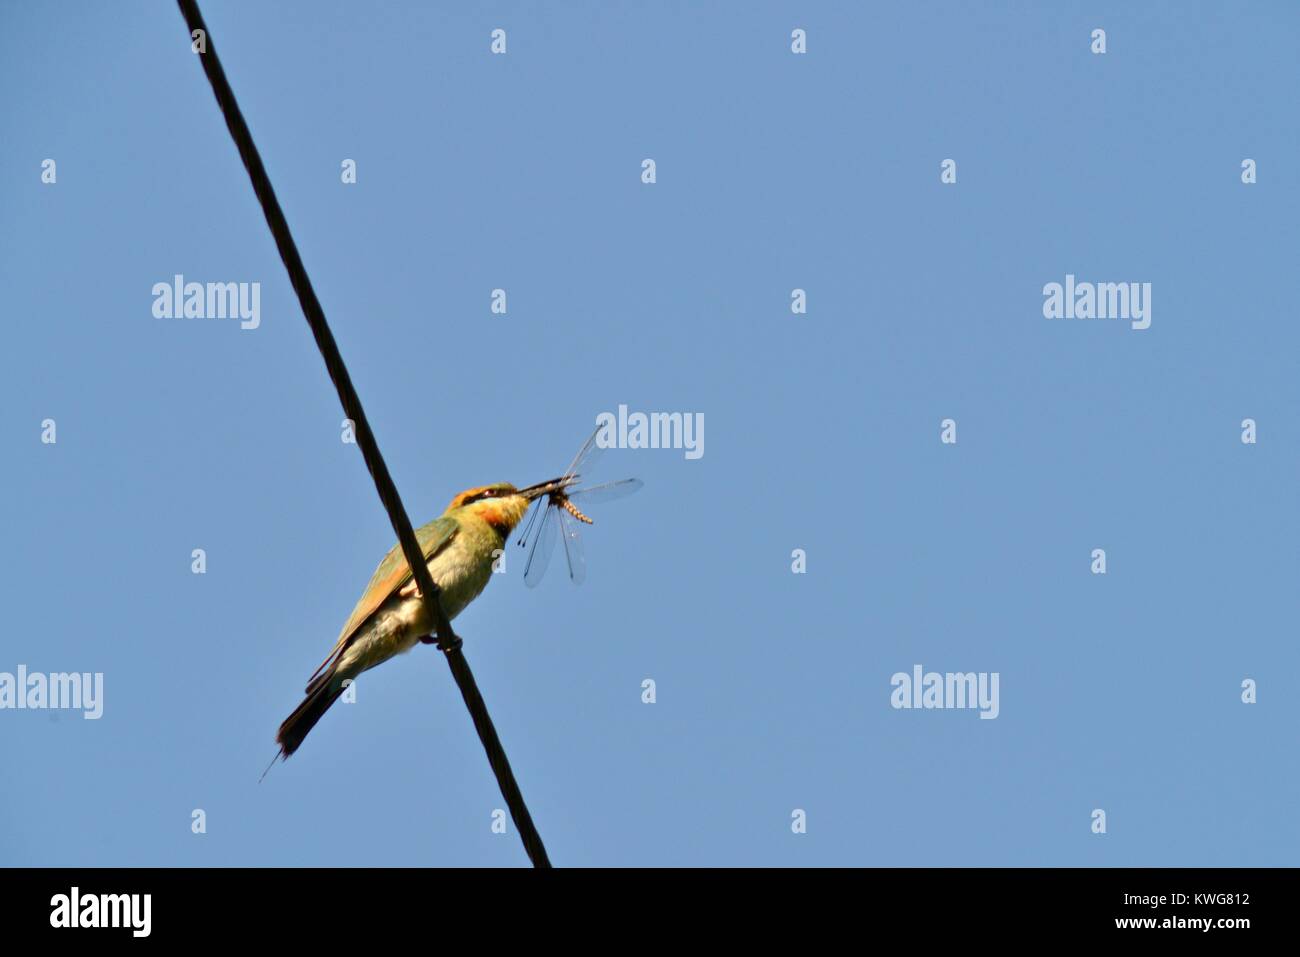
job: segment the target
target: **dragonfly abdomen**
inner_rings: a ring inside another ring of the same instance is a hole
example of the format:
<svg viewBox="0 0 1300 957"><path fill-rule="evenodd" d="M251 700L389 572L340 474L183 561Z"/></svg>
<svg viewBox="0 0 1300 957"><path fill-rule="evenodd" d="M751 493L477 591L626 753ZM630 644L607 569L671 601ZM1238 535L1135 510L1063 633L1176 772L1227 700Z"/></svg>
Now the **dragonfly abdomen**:
<svg viewBox="0 0 1300 957"><path fill-rule="evenodd" d="M562 497L561 500L562 507L575 518L587 524L594 524L593 520L588 517L583 513L566 497Z"/></svg>

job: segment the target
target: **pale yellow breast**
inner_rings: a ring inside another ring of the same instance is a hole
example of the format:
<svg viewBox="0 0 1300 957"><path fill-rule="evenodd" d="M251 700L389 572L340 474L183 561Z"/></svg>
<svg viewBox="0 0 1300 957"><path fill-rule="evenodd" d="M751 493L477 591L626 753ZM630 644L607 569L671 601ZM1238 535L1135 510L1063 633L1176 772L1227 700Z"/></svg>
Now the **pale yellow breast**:
<svg viewBox="0 0 1300 957"><path fill-rule="evenodd" d="M354 676L412 648L420 638L431 633L433 625L412 581L386 601L360 629L343 656L339 670L342 676ZM470 529L463 528L453 541L428 563L431 576L439 586L442 607L449 620L457 617L484 589L492 577L493 551L501 546L501 539L484 524L482 528L473 528L470 522Z"/></svg>

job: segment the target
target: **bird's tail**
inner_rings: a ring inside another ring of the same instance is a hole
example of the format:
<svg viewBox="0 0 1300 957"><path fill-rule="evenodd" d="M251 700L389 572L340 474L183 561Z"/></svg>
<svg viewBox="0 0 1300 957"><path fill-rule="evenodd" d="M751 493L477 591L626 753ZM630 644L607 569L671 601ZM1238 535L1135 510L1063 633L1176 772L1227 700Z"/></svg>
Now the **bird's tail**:
<svg viewBox="0 0 1300 957"><path fill-rule="evenodd" d="M331 668L308 686L306 697L281 725L275 738L281 749L280 754L285 758L294 753L307 735L337 698L342 694L344 689L342 680L336 680L335 667Z"/></svg>

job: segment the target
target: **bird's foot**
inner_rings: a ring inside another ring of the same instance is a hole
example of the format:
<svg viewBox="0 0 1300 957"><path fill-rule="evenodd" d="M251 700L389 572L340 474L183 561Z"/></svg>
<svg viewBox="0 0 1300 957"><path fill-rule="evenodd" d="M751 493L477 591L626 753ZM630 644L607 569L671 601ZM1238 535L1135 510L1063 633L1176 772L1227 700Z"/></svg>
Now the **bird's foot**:
<svg viewBox="0 0 1300 957"><path fill-rule="evenodd" d="M436 635L431 634L422 636L418 639L420 643L429 644L435 644L441 646ZM459 636L453 635L450 646L440 650L449 651L459 649L463 643Z"/></svg>

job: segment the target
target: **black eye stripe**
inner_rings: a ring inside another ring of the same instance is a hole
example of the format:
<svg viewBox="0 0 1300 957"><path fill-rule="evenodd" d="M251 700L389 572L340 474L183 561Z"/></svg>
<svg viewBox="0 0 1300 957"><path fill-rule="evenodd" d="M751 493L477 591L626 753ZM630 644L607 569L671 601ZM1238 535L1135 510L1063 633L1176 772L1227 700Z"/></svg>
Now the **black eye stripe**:
<svg viewBox="0 0 1300 957"><path fill-rule="evenodd" d="M465 497L462 504L466 505L486 499L500 497L503 493L502 491L493 489L487 489Z"/></svg>

